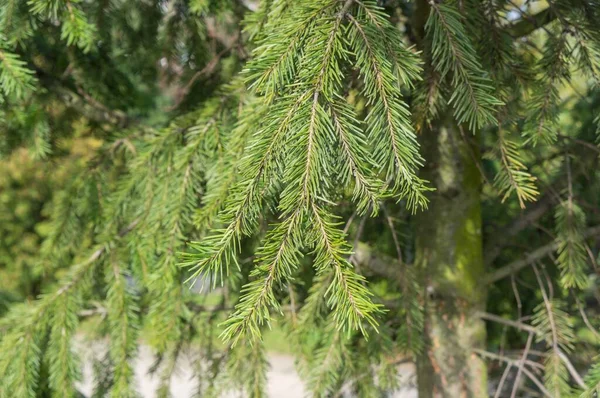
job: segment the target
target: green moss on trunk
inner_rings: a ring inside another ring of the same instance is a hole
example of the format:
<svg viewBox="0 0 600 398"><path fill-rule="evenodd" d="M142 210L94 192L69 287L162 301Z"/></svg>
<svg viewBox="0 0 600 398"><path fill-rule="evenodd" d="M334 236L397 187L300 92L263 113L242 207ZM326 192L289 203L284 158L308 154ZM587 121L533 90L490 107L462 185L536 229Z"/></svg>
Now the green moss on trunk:
<svg viewBox="0 0 600 398"><path fill-rule="evenodd" d="M478 155L473 147L467 143L456 126L449 123L446 127L424 132L421 140L425 158L429 161L423 175L435 185L429 209L419 214L417 238L417 261L426 295L425 335L427 342L424 352L417 360L419 397L487 397L486 365L471 350L485 345L485 324L474 314L485 306L486 292L480 281L484 271L482 248L480 190L481 186L480 176L475 160Z"/></svg>

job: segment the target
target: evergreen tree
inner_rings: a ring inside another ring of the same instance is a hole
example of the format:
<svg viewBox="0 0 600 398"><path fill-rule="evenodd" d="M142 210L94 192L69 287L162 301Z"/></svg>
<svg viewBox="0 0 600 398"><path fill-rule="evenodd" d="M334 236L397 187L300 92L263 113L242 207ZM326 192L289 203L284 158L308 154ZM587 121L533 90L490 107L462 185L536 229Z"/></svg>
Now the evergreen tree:
<svg viewBox="0 0 600 398"><path fill-rule="evenodd" d="M599 333L600 297L597 243L600 237L600 175L597 171L600 137L600 2L593 0L518 1L514 0L168 0L3 0L0 6L0 326L0 397L75 396L83 365L75 343L82 326L92 323L98 335L109 339L106 357L97 364L95 396L136 397L133 363L142 340L159 358L151 370L160 376L159 396L169 396L171 377L184 351L198 351L194 364L199 396L218 396L231 389L256 397L265 395L269 327L282 328L293 345L299 371L311 395L327 397L350 391L358 396L382 396L398 387L397 362L407 359L416 362L419 396L489 396L514 396L524 390L548 396L596 396L600 391Z"/></svg>

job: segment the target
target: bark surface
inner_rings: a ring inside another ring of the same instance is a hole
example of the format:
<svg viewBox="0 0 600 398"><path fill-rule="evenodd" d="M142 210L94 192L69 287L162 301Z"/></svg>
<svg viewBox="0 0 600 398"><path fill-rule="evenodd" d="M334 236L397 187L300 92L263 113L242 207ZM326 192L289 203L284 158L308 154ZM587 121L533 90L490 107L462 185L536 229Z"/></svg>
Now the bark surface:
<svg viewBox="0 0 600 398"><path fill-rule="evenodd" d="M417 223L416 260L425 297L425 332L426 346L417 361L419 397L487 397L487 374L485 364L471 349L484 348L486 339L485 323L476 316L476 311L485 309L485 285L481 283L484 270L482 244L480 192L481 188L481 177L475 161L479 156L474 145L468 143L466 139L476 139L469 132L460 133L459 128L450 122L444 126L423 131L421 136L422 152L427 162L423 175L437 189L429 195L431 201L428 210L419 213Z"/></svg>

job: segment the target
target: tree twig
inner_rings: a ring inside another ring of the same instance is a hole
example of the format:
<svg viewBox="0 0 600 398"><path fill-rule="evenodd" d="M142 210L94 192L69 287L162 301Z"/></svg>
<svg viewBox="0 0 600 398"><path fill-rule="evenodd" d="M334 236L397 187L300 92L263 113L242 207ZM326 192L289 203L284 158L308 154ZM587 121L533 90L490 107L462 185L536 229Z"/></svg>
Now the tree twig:
<svg viewBox="0 0 600 398"><path fill-rule="evenodd" d="M532 326L516 321L511 320L503 318L497 315L481 311L478 311L474 314L479 318L502 324L509 326L526 331L530 333L538 333L537 329Z"/></svg>
<svg viewBox="0 0 600 398"><path fill-rule="evenodd" d="M511 394L511 398L515 398L519 387L519 382L528 356L531 345L533 339L534 333L530 332L528 336L527 342L520 361L519 361L517 374L514 383L513 388Z"/></svg>
<svg viewBox="0 0 600 398"><path fill-rule="evenodd" d="M484 245L485 263L488 266L494 262L510 239L529 226L544 215L551 209L554 204L554 197L551 195L545 195L534 204L526 212L522 212L507 226L495 231L490 240Z"/></svg>
<svg viewBox="0 0 600 398"><path fill-rule="evenodd" d="M519 271L523 268L539 260L553 252L558 248L558 244L556 242L552 242L539 248L528 254L523 258L515 261L507 265L493 271L483 278L483 283L488 284L494 283ZM600 236L600 225L586 229L583 235L584 239L592 237Z"/></svg>
<svg viewBox="0 0 600 398"><path fill-rule="evenodd" d="M533 15L528 15L522 12L520 12L523 17L523 19L511 26L508 30L508 32L512 37L517 38L523 37L528 35L540 28L544 28L545 25L556 19L556 14L551 12L549 7ZM520 11L520 7L516 7L518 11Z"/></svg>
<svg viewBox="0 0 600 398"><path fill-rule="evenodd" d="M551 329L552 333L552 341L553 349L556 350L558 349L558 345L557 332L551 304L545 289L538 270L534 263L533 268L534 272L539 285L546 308Z"/></svg>
<svg viewBox="0 0 600 398"><path fill-rule="evenodd" d="M574 294L573 295L575 299L576 303L576 304L584 322L588 328L594 335L599 342L600 340L600 334L591 324L578 297Z"/></svg>
<svg viewBox="0 0 600 398"><path fill-rule="evenodd" d="M392 235L392 237L395 247L397 255L397 258L401 265L403 263L403 259L401 247L399 241L392 218L387 210L386 206L382 204L381 208L382 208L385 217L389 228Z"/></svg>
<svg viewBox="0 0 600 398"><path fill-rule="evenodd" d="M517 304L517 311L518 318L519 320L522 316L522 303L521 301L519 292L516 283L514 275L515 274L511 274L511 284L513 291Z"/></svg>
<svg viewBox="0 0 600 398"><path fill-rule="evenodd" d="M224 49L213 57L201 70L195 73L185 86L184 86L177 92L176 97L174 104L169 107L167 111L172 111L180 106L193 86L197 80L206 75L212 74L214 72L222 57L234 48L237 44L237 38L231 45Z"/></svg>
<svg viewBox="0 0 600 398"><path fill-rule="evenodd" d="M515 360L483 350L479 349L473 349L474 352L481 356L493 359L502 361L510 364L514 366L518 366ZM523 367L523 372L540 390L544 395L551 398L553 396L549 392L535 375L530 371L527 368Z"/></svg>
<svg viewBox="0 0 600 398"><path fill-rule="evenodd" d="M512 368L512 364L510 362L505 368L505 369L501 377L495 392L494 398L499 398L503 388L503 386Z"/></svg>
<svg viewBox="0 0 600 398"><path fill-rule="evenodd" d="M528 332L531 334L539 334L540 332L534 327L524 323L505 319L496 315L480 311L475 314L480 318L514 327ZM563 362L567 368L569 372L573 378L578 384L584 388L587 388L583 380L574 367L564 352L558 347L556 347L556 351L560 358Z"/></svg>

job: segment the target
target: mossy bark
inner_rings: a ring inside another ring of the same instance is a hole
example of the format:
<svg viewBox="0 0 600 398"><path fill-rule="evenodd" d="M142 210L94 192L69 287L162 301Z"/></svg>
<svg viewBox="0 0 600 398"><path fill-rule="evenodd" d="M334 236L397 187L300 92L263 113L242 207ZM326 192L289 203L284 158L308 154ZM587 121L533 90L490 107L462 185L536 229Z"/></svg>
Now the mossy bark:
<svg viewBox="0 0 600 398"><path fill-rule="evenodd" d="M473 352L473 348L483 348L486 340L485 325L476 315L476 311L484 309L486 296L485 287L481 282L484 270L482 248L480 191L481 181L475 160L479 156L475 147L469 144L456 125L449 121L442 127L422 132L421 140L423 153L428 162L424 170L424 176L437 189L431 193L429 209L420 213L417 220L416 260L425 294L425 348L417 360L417 368L419 397L487 397L486 367L483 361Z"/></svg>

